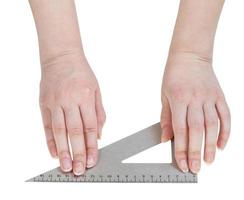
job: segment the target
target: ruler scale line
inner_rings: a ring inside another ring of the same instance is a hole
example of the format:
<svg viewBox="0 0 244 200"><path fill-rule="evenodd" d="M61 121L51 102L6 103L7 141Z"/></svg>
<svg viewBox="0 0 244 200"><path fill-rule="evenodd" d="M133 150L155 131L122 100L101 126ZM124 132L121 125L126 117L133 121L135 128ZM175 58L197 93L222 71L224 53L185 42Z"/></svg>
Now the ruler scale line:
<svg viewBox="0 0 244 200"><path fill-rule="evenodd" d="M181 172L176 166L174 156L174 141L171 142L172 163L122 163L123 160L160 143L161 131L160 123L158 123L140 131L102 148L99 151L99 159L97 164L94 168L88 169L84 175L78 177L71 173L63 173L59 167L39 175L26 181L31 182L70 182L79 183L83 182L96 183L197 183L197 175L193 174L189 172L185 173Z"/></svg>

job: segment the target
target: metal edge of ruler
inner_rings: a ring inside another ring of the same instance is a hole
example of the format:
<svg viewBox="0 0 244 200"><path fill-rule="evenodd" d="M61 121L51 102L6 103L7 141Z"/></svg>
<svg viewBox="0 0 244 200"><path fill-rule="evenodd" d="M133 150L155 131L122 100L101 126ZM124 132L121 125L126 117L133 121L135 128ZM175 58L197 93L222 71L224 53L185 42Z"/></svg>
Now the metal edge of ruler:
<svg viewBox="0 0 244 200"><path fill-rule="evenodd" d="M91 182L114 183L197 183L197 175L190 172L182 173L176 166L174 156L174 142L171 140L172 163L122 163L123 160L160 143L161 131L160 124L158 123L126 137L111 144L99 149L99 159L95 167L86 170L85 174L80 176L75 176L72 172L66 173L62 172L59 167L46 172L28 180L25 182Z"/></svg>

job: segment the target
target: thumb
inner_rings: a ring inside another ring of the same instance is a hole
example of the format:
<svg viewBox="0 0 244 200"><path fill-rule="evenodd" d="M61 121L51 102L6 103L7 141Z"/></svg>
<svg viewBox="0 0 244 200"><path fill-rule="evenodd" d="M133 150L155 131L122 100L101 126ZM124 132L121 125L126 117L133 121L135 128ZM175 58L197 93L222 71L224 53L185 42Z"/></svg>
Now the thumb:
<svg viewBox="0 0 244 200"><path fill-rule="evenodd" d="M163 93L162 95L162 105L161 118L160 122L162 131L161 140L161 142L166 142L170 140L173 136L172 120L171 116L171 112L169 103L167 98Z"/></svg>

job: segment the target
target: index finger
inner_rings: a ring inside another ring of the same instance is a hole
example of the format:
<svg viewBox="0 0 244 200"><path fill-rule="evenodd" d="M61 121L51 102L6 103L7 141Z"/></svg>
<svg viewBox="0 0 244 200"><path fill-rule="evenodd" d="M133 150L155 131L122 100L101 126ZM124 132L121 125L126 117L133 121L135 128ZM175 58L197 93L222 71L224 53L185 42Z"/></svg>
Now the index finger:
<svg viewBox="0 0 244 200"><path fill-rule="evenodd" d="M187 152L188 144L187 139L188 141L187 128L186 116L187 112L187 105L178 102L171 105L172 117L172 122L174 134L175 152L175 158L177 163L179 167L183 172L187 172L189 170L187 162Z"/></svg>

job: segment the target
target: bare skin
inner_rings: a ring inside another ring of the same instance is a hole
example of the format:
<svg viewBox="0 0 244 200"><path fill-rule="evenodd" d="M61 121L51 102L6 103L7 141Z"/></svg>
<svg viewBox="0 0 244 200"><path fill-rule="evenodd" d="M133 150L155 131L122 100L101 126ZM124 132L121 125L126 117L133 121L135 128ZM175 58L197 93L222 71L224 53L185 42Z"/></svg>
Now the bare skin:
<svg viewBox="0 0 244 200"><path fill-rule="evenodd" d="M228 139L230 130L230 116L227 104L222 91L214 73L211 63L191 53L177 53L172 60L169 60L165 70L162 89L162 103L163 107L161 117L162 137L162 141L167 141L174 136L175 146L175 157L178 165L182 171L186 172L190 170L196 174L200 169L201 161L201 153L203 134L205 134L204 159L207 163L212 163L215 157L216 147L223 149ZM220 119L220 130L218 134L218 119Z"/></svg>
<svg viewBox="0 0 244 200"><path fill-rule="evenodd" d="M101 130L105 120L105 112L102 103L99 86L94 74L86 61L78 55L74 56L66 55L59 59L63 61L42 68L42 78L40 86L40 106L41 108L48 146L51 154L54 157L58 156L60 160L60 165L63 171L68 171L73 170L76 175L80 175L84 173L85 169L92 167L97 163L98 154L97 139L101 137ZM69 150L68 141L68 137L69 137L72 149L73 161L73 165Z"/></svg>
<svg viewBox="0 0 244 200"><path fill-rule="evenodd" d="M180 169L185 172L191 170L194 174L200 170L201 162L201 153L203 136L205 133L204 156L204 160L208 163L212 163L215 157L216 147L223 149L227 142L230 132L230 112L222 90L215 75L212 65L212 58L215 32L224 1L220 0L213 1L209 0L181 0L168 58L164 74L162 89L162 112L161 117L162 137L162 141L167 141L174 136L175 144L175 158ZM218 131L218 125L220 125L220 129Z"/></svg>
<svg viewBox="0 0 244 200"><path fill-rule="evenodd" d="M72 170L77 176L83 174L87 168L95 166L98 156L97 139L101 137L102 129L106 117L102 102L101 92L95 76L84 54L80 37L79 28L75 8L74 0L29 0L33 13L38 34L42 75L40 86L40 105L48 148L52 156L59 158L61 170L67 172ZM213 1L209 0L181 0L180 6L163 80L162 89L162 112L161 116L162 136L162 141L166 142L174 137L175 143L175 155L179 168L184 172L190 170L196 174L200 169L201 161L201 150L203 134L206 134L204 153L204 160L210 163L214 161L216 146L223 149L228 139L230 131L230 113L222 91L217 80L212 67L212 57L214 37L218 20L224 1L220 0ZM221 126L218 132L218 122ZM72 147L69 147L69 140Z"/></svg>
<svg viewBox="0 0 244 200"><path fill-rule="evenodd" d="M83 174L86 168L92 167L97 163L98 154L97 139L101 137L102 129L106 117L102 102L101 94L97 80L85 57L82 46L74 3L72 0L29 0L33 13L37 29L40 49L40 54L42 74L40 85L40 105L46 137L48 148L52 157L59 157L61 169L66 172L73 170L74 174L79 175ZM68 140L70 140L71 148L69 146Z"/></svg>

